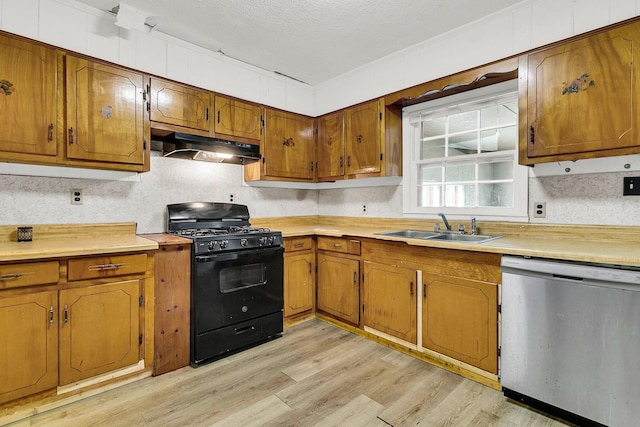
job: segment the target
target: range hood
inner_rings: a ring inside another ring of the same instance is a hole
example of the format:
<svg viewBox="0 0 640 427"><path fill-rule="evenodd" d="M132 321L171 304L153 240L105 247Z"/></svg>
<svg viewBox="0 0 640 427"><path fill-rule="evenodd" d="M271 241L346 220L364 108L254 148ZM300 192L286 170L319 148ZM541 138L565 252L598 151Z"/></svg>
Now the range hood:
<svg viewBox="0 0 640 427"><path fill-rule="evenodd" d="M178 132L175 132L161 138L163 145L163 156L168 157L215 162L219 163L242 164L247 164L260 160L259 145L238 142L215 138L201 136Z"/></svg>

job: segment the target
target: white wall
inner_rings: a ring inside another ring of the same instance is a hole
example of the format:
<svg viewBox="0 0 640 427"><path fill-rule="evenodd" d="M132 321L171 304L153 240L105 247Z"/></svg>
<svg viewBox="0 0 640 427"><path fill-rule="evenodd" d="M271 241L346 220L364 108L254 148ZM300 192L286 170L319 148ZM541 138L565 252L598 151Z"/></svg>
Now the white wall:
<svg viewBox="0 0 640 427"><path fill-rule="evenodd" d="M313 88L157 33L143 34L120 29L113 24L114 17L68 0L0 0L0 29L120 64L245 99L304 114L316 115L515 54L544 44L635 16L640 12L640 0L536 0L524 1L491 16L391 55ZM248 204L253 217L308 215L362 215L362 205L366 203L369 217L402 217L402 190L396 186L322 191L251 188L242 186L242 167L153 157L150 173L141 174L141 182L124 182L0 175L0 224L105 222L136 221L142 233L164 231L164 206L169 203L200 200L225 202L228 192L236 193L236 202ZM640 225L640 216L630 214L640 208L640 198L621 197L622 173L609 173L574 176L530 178L530 201L547 200L547 218L535 221L557 223L591 223ZM80 206L69 205L70 188L83 188L85 202Z"/></svg>

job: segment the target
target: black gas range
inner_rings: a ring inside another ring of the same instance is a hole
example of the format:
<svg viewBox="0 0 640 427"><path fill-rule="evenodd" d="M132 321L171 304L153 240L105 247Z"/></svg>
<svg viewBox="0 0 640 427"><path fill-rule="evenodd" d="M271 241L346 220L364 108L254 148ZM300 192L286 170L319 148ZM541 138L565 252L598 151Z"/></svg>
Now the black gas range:
<svg viewBox="0 0 640 427"><path fill-rule="evenodd" d="M207 202L194 202L167 205L167 232L192 239L191 328L191 365L197 366L278 337L283 332L283 246L281 233L264 228L251 227L247 205Z"/></svg>

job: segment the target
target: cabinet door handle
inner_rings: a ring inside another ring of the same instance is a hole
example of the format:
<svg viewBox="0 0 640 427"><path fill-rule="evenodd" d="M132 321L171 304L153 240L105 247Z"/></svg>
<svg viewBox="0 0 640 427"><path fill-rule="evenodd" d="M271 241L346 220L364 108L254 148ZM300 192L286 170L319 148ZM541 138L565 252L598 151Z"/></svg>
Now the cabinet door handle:
<svg viewBox="0 0 640 427"><path fill-rule="evenodd" d="M52 122L48 127L48 141L53 141L54 133L54 126Z"/></svg>
<svg viewBox="0 0 640 427"><path fill-rule="evenodd" d="M350 168L351 164L351 156L349 156L351 155L347 156L347 166L349 166Z"/></svg>
<svg viewBox="0 0 640 427"><path fill-rule="evenodd" d="M423 284L423 298L426 298L427 292L427 288L426 284Z"/></svg>
<svg viewBox="0 0 640 427"><path fill-rule="evenodd" d="M356 284L357 284L357 273L355 270L353 273L353 283Z"/></svg>
<svg viewBox="0 0 640 427"><path fill-rule="evenodd" d="M74 144L74 132L73 127L70 127L69 130L69 144Z"/></svg>
<svg viewBox="0 0 640 427"><path fill-rule="evenodd" d="M314 162L312 161L310 162L311 166L311 172L315 171L314 170Z"/></svg>
<svg viewBox="0 0 640 427"><path fill-rule="evenodd" d="M529 137L530 143L534 144L535 142L535 130L533 125L531 125L530 128L529 133Z"/></svg>
<svg viewBox="0 0 640 427"><path fill-rule="evenodd" d="M64 313L63 320L65 324L68 323L69 319L68 312L68 307L66 304L64 307Z"/></svg>
<svg viewBox="0 0 640 427"><path fill-rule="evenodd" d="M344 167L344 161L343 156L340 156L339 161L339 167L342 168Z"/></svg>
<svg viewBox="0 0 640 427"><path fill-rule="evenodd" d="M295 144L293 138L288 138L284 140L282 145L289 147L291 147L295 146Z"/></svg>
<svg viewBox="0 0 640 427"><path fill-rule="evenodd" d="M219 109L217 112L217 123L220 123L221 117L221 113Z"/></svg>
<svg viewBox="0 0 640 427"><path fill-rule="evenodd" d="M49 315L49 325L53 325L54 319L54 307L52 306L50 306Z"/></svg>
<svg viewBox="0 0 640 427"><path fill-rule="evenodd" d="M0 275L0 280L13 279L17 279L23 276L22 275L21 273L13 273L15 274L10 274Z"/></svg>
<svg viewBox="0 0 640 427"><path fill-rule="evenodd" d="M414 293L413 288L413 283L411 280L410 285L410 294L412 297Z"/></svg>
<svg viewBox="0 0 640 427"><path fill-rule="evenodd" d="M208 121L209 121L209 109L207 106L205 113L205 120Z"/></svg>
<svg viewBox="0 0 640 427"><path fill-rule="evenodd" d="M357 135L356 139L358 143L362 143L363 139L363 135L362 134L358 134L360 135Z"/></svg>

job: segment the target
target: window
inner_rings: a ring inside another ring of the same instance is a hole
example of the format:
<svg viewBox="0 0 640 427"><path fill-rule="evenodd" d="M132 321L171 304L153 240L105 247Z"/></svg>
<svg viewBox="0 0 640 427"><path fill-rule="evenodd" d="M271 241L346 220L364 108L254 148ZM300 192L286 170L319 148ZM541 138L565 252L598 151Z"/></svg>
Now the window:
<svg viewBox="0 0 640 427"><path fill-rule="evenodd" d="M518 164L518 114L517 81L510 81L446 97L405 108L403 112L404 192L404 214L432 214L440 212L454 214L500 218L526 217L528 197L528 169Z"/></svg>

